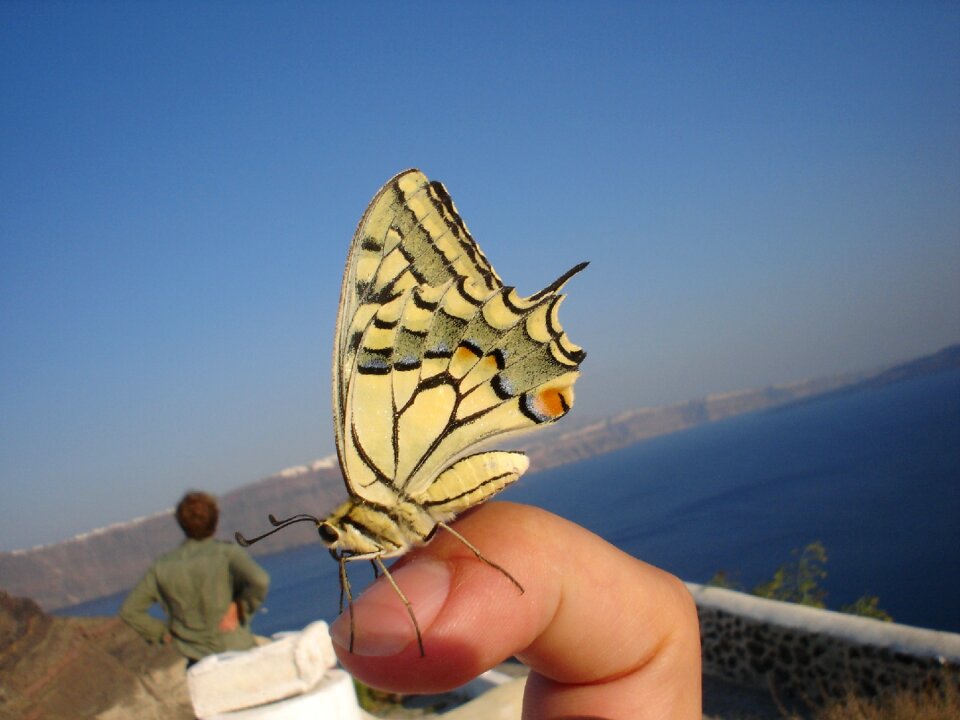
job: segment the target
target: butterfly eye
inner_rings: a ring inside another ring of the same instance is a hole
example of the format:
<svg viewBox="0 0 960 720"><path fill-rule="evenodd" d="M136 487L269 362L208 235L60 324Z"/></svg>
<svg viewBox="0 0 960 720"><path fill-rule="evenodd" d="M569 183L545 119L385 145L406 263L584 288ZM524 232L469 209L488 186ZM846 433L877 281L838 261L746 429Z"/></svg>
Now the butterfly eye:
<svg viewBox="0 0 960 720"><path fill-rule="evenodd" d="M324 522L318 525L318 532L323 543L329 547L333 546L339 541L339 532L332 526L328 523Z"/></svg>

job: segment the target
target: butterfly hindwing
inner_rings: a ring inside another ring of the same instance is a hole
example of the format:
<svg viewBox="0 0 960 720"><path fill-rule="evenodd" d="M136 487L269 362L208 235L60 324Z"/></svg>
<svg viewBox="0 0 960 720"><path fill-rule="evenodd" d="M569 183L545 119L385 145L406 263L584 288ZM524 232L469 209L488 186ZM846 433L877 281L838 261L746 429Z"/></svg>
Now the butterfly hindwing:
<svg viewBox="0 0 960 720"><path fill-rule="evenodd" d="M518 479L529 466L529 459L521 452L490 451L470 455L459 460L439 475L424 492L414 498L436 518L447 519L470 507L477 505Z"/></svg>

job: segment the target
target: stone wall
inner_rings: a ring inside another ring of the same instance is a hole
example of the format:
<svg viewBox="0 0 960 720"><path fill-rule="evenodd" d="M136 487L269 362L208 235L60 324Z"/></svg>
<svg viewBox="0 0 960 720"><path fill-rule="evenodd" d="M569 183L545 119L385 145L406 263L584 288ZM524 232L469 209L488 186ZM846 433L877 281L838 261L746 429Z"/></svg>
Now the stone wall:
<svg viewBox="0 0 960 720"><path fill-rule="evenodd" d="M697 603L700 618L704 674L750 686L766 688L786 704L802 703L812 705L853 692L862 697L876 697L890 691L902 689L920 690L941 687L948 682L960 691L960 635L906 626L761 598L725 589L687 584Z"/></svg>

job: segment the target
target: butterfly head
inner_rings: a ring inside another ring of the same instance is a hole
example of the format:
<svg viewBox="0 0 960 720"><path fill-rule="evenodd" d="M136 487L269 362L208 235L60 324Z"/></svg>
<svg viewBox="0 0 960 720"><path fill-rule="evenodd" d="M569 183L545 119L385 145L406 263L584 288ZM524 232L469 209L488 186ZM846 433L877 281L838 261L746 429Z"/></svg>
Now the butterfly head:
<svg viewBox="0 0 960 720"><path fill-rule="evenodd" d="M340 532L330 522L324 521L318 523L318 533L323 544L327 547L331 549L335 548L339 542L340 538Z"/></svg>

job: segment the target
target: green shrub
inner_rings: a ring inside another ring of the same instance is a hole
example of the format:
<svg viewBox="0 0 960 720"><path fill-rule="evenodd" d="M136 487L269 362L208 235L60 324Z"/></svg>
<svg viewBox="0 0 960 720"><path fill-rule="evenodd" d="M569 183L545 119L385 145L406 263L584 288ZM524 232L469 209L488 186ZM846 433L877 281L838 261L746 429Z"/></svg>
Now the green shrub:
<svg viewBox="0 0 960 720"><path fill-rule="evenodd" d="M840 607L840 612L855 615L873 618L887 622L892 622L893 618L885 611L878 606L879 600L877 596L865 595L857 599L854 603Z"/></svg>
<svg viewBox="0 0 960 720"><path fill-rule="evenodd" d="M820 585L827 576L826 566L828 559L826 548L821 541L813 541L803 548L792 550L794 560L779 567L771 579L755 586L751 592L759 597L804 605L817 608L825 608L826 590ZM893 618L879 606L879 600L876 596L864 595L852 603L840 608L840 612L867 617L889 622ZM740 591L744 590L742 584L731 578L725 570L718 570L706 585Z"/></svg>
<svg viewBox="0 0 960 720"><path fill-rule="evenodd" d="M743 585L739 582L731 578L726 571L721 569L719 570L707 581L706 585L716 587L738 591L743 591Z"/></svg>
<svg viewBox="0 0 960 720"><path fill-rule="evenodd" d="M801 550L795 549L792 553L796 559L792 562L780 566L769 581L757 585L752 591L756 596L820 608L825 608L824 599L827 593L819 584L827 575L825 568L828 559L825 547L820 541L814 541Z"/></svg>

